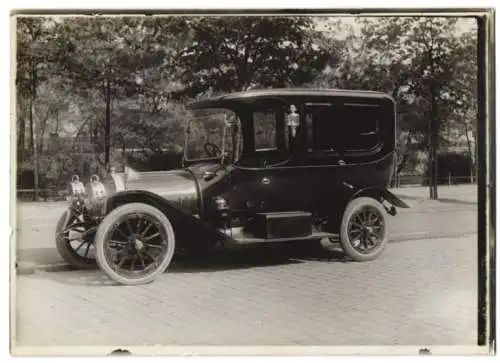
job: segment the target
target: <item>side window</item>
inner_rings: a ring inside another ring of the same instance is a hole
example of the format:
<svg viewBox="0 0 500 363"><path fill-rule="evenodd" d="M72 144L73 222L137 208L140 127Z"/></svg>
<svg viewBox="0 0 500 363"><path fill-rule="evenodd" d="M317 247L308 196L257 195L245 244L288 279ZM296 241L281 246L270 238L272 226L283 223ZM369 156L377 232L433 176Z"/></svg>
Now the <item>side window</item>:
<svg viewBox="0 0 500 363"><path fill-rule="evenodd" d="M338 116L333 111L332 107L318 106L312 106L306 116L306 124L308 128L307 132L308 140L308 151L333 152L339 152L340 145L339 144L339 121Z"/></svg>
<svg viewBox="0 0 500 363"><path fill-rule="evenodd" d="M366 152L378 146L381 140L380 136L380 118L379 109L375 107L345 106L344 109L344 121L346 125L343 131L345 138L345 152Z"/></svg>
<svg viewBox="0 0 500 363"><path fill-rule="evenodd" d="M317 107L311 108L306 116L308 131L308 150L312 152L332 152L341 154L355 152L366 152L371 150L380 144L380 124L378 108L374 107L370 107L350 106L346 105L342 107Z"/></svg>
<svg viewBox="0 0 500 363"><path fill-rule="evenodd" d="M277 147L276 138L276 115L274 111L268 112L256 112L253 114L254 128L255 151L266 149L273 149Z"/></svg>

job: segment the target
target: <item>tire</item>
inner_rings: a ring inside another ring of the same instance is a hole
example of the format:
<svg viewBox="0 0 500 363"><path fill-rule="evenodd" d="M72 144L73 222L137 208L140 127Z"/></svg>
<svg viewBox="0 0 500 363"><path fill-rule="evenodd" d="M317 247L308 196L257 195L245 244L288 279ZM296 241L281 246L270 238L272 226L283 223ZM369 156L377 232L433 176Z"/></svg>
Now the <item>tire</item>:
<svg viewBox="0 0 500 363"><path fill-rule="evenodd" d="M79 269L94 269L97 267L96 260L93 258L86 257L78 254L78 249L82 247L87 248L88 252L92 243L90 241L87 247L82 246L78 247L76 251L72 246L69 237L69 232L62 234L61 232L69 225L75 221L75 217L72 215L68 217L70 211L66 210L59 219L56 226L55 234L56 246L59 253L66 263L68 263L71 267Z"/></svg>
<svg viewBox="0 0 500 363"><path fill-rule="evenodd" d="M175 234L170 220L159 210L149 205L140 203L130 203L118 207L112 211L103 219L96 233L95 241L97 264L113 281L123 285L139 285L152 282L158 274L163 273L170 264L175 252ZM135 270L135 263L140 258L142 269ZM160 251L160 256L152 257L152 251ZM130 262L129 270L122 269L126 262ZM113 252L112 244L121 249ZM123 223L129 231L122 231ZM134 231L131 222L137 223ZM147 260L152 261L144 266ZM153 232L157 229L157 233L151 233L151 228ZM140 225L144 226L142 233ZM111 258L116 256L117 260Z"/></svg>
<svg viewBox="0 0 500 363"><path fill-rule="evenodd" d="M340 244L345 254L355 261L369 261L378 258L384 251L388 242L389 228L387 220L387 212L380 202L370 197L359 197L349 202L344 212L340 228ZM364 224L359 222L369 213L373 213L372 217L368 217L364 220ZM374 243L373 236L378 235ZM377 222L381 227L375 228ZM370 225L369 221L377 221ZM357 228L361 231L358 236ZM364 225L366 227L357 227ZM377 219L373 219L375 215Z"/></svg>

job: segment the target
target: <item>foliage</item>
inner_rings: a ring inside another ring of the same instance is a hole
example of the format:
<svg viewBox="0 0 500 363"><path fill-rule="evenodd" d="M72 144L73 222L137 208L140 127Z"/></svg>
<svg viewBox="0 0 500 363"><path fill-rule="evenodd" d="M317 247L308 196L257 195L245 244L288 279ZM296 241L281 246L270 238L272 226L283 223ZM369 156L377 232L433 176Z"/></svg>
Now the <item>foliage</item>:
<svg viewBox="0 0 500 363"><path fill-rule="evenodd" d="M188 18L184 24L186 31L192 34L191 46L185 47L181 52L176 63L182 71L182 80L185 87L183 94L192 97L204 91L223 92L248 89L250 87L281 87L298 85L311 81L315 75L322 70L336 50L321 43L322 35L314 30L311 18L301 17L217 17L203 18Z"/></svg>
<svg viewBox="0 0 500 363"><path fill-rule="evenodd" d="M459 33L454 18L399 17L359 18L356 23L348 25L334 18L249 16L242 17L24 17L17 20L16 109L18 170L31 174L37 163L40 186L61 189L73 173L87 174L99 170L98 165L118 163L146 164L156 169L177 166L184 144L186 123L194 116L181 106L185 101L248 88L301 86L376 90L389 93L395 98L398 108L397 148L399 159L398 171L418 168L418 154L427 153L428 157L455 144L457 138L450 128L467 138L467 153L474 161L477 118L476 101L476 33L472 30ZM196 141L194 147L200 152L208 130L192 126Z"/></svg>
<svg viewBox="0 0 500 363"><path fill-rule="evenodd" d="M317 85L345 88L377 90L391 94L398 104L398 146L399 162L398 171L404 170L408 161L415 161L416 150L425 150L428 155L428 163L434 160L439 147L446 147L449 141L443 135L443 129L455 121L473 129L476 98L475 91L475 81L476 71L474 46L477 36L469 31L457 37L456 18L406 17L388 17L386 18L362 18L357 21L361 27L360 37L351 35L346 38L347 49L344 53L344 59L337 68L323 73L316 82ZM437 192L435 188L430 195L437 198Z"/></svg>

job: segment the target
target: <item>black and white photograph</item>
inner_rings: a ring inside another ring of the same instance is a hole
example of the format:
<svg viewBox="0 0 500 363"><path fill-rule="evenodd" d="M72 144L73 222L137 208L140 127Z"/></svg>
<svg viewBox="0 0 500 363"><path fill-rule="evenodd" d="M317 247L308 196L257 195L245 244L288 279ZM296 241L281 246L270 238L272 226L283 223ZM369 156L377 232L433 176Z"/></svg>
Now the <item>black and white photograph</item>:
<svg viewBox="0 0 500 363"><path fill-rule="evenodd" d="M493 115L492 9L419 11L322 11L287 10L134 12L14 12L10 17L12 33L11 109L12 157L10 346L12 355L270 354L460 354L489 355L495 350L493 212Z"/></svg>

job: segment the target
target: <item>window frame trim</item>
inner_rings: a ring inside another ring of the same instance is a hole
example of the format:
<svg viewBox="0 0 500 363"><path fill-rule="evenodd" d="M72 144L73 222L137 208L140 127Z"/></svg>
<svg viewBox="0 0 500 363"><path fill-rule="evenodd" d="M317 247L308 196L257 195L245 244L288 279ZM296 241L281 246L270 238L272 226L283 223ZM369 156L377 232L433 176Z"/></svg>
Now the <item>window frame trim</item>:
<svg viewBox="0 0 500 363"><path fill-rule="evenodd" d="M376 121L377 143L369 149L353 149L346 151L344 148L343 156L366 156L378 154L383 149L384 145L383 129L381 127L382 122L380 117L376 117ZM342 154L338 151L315 149L317 142L314 141L315 122L312 118L310 123L305 120L304 125L308 128L306 131L307 137L306 154L314 156L339 156ZM306 106L304 112L304 119L312 115L311 110L316 106L330 108L335 108L336 104L329 102L309 102L304 104ZM370 104L349 102L341 103L341 108L350 107L361 109L363 107L373 109L381 109L381 105L377 104ZM309 130L313 139L309 140ZM308 130L310 126L312 129Z"/></svg>

